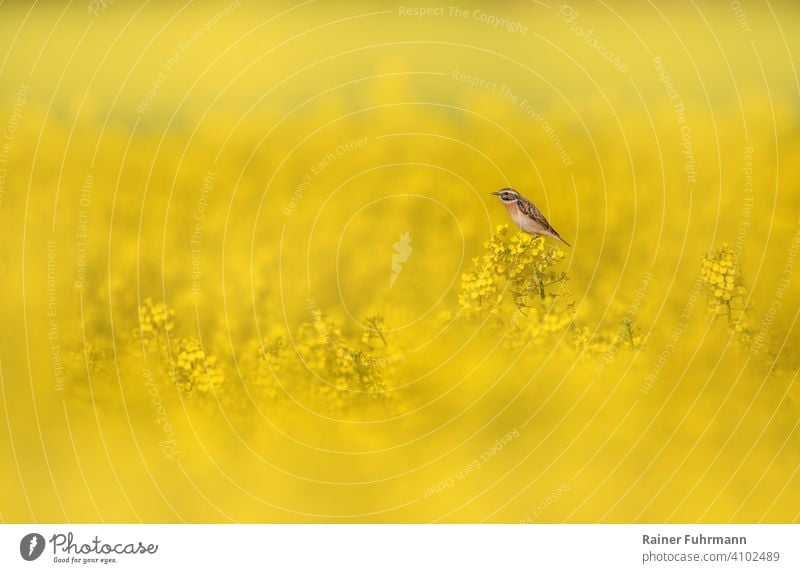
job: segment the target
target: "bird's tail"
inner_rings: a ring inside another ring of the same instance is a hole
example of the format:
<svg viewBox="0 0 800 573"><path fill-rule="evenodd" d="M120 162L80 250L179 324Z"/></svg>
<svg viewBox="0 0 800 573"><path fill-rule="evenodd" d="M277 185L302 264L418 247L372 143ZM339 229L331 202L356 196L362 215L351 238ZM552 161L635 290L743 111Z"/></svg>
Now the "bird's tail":
<svg viewBox="0 0 800 573"><path fill-rule="evenodd" d="M562 238L558 233L553 230L552 232L552 236L557 239L564 243L566 245L571 248L573 246L572 245Z"/></svg>

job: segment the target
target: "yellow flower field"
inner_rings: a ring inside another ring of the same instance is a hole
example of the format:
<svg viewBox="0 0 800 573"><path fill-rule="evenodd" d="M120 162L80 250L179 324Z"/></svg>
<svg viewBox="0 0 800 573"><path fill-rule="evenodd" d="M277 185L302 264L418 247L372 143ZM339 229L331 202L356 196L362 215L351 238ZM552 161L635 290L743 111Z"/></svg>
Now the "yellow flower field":
<svg viewBox="0 0 800 573"><path fill-rule="evenodd" d="M711 3L469 2L453 5L352 1L137 3L92 0L87 3L6 3L0 6L0 250L5 278L0 284L0 521L9 522L800 522L800 353L798 253L800 241L799 7L791 1ZM510 185L534 202L571 246L519 233L492 192Z"/></svg>

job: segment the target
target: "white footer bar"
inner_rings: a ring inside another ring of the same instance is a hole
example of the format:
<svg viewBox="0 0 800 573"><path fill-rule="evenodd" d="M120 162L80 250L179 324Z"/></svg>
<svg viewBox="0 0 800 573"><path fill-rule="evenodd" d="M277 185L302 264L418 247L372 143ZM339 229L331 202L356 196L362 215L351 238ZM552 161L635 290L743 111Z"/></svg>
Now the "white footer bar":
<svg viewBox="0 0 800 573"><path fill-rule="evenodd" d="M532 571L614 571L781 572L800 572L800 525L1 525L0 530L0 571L76 571L139 572L176 571L176 567L203 567L199 570L303 572L397 572L408 573L456 571L460 572Z"/></svg>

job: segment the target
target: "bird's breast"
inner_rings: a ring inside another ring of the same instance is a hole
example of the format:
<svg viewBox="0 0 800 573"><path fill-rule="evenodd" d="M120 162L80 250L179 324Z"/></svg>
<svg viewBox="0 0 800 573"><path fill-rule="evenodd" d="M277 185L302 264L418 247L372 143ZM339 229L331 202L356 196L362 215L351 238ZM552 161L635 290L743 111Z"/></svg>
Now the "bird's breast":
<svg viewBox="0 0 800 573"><path fill-rule="evenodd" d="M516 203L509 204L504 204L512 221L520 228L525 231L529 232L530 223L530 219L524 214L521 211Z"/></svg>

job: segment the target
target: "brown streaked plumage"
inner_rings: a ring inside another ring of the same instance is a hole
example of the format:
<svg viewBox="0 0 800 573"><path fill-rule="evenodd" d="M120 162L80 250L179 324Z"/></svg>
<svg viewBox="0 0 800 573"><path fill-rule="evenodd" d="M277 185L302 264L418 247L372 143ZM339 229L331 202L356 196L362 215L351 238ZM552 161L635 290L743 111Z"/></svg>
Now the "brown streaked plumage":
<svg viewBox="0 0 800 573"><path fill-rule="evenodd" d="M568 246L572 246L560 236L534 204L520 195L517 191L511 188L505 188L492 194L498 196L506 208L513 222L522 230L532 235L549 236L558 239Z"/></svg>

